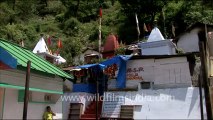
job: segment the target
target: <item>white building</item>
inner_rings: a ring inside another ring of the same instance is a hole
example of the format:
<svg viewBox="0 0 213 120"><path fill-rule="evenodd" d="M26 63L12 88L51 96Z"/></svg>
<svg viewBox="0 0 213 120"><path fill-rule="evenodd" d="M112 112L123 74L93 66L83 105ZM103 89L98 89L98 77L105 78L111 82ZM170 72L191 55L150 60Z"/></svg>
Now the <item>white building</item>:
<svg viewBox="0 0 213 120"><path fill-rule="evenodd" d="M149 37L147 41L148 42L141 43L141 50L142 55L172 55L176 54L175 47L175 46L171 40L169 39L165 40L160 31L156 26L151 32Z"/></svg>
<svg viewBox="0 0 213 120"><path fill-rule="evenodd" d="M62 119L62 102L60 98L61 94L63 94L63 84L65 79L71 79L72 77L58 68L53 65L45 60L37 56L37 55L30 51L17 45L4 40L0 39L0 46L12 55L17 61L17 69L4 70L0 70L0 119L22 119L23 115L24 93L25 84L26 78L26 73L27 61L30 60L31 62L31 70L29 84L29 99L27 117L29 119L42 119L43 114L46 108L46 106L50 106L56 114L55 119Z"/></svg>
<svg viewBox="0 0 213 120"><path fill-rule="evenodd" d="M201 119L200 107L199 88L192 86L192 84L189 66L189 61L187 61L187 56L172 55L174 56L149 56L133 57L131 60L127 61L127 69L126 88L122 90L116 88L116 80L109 80L108 84L108 92L105 92L105 100L103 103L102 116L108 118L126 118L139 120L144 119ZM203 104L204 109L204 113L206 116L205 106L205 102ZM124 109L129 109L129 113L127 110ZM203 99L204 101L204 95Z"/></svg>

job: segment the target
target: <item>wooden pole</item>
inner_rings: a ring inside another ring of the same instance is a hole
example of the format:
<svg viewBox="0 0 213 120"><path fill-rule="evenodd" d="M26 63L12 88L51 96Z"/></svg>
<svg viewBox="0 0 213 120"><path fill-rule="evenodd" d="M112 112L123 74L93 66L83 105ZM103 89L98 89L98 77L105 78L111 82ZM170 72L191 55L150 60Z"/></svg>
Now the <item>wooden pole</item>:
<svg viewBox="0 0 213 120"><path fill-rule="evenodd" d="M29 97L29 85L30 75L31 61L28 61L27 64L26 78L25 87L24 101L23 114L23 120L27 120L27 112Z"/></svg>
<svg viewBox="0 0 213 120"><path fill-rule="evenodd" d="M100 16L99 21L99 53L101 53L101 40L102 42L101 30L102 18ZM101 57L100 55L99 58Z"/></svg>
<svg viewBox="0 0 213 120"><path fill-rule="evenodd" d="M199 75L198 82L200 82L198 83L199 84L199 93L200 93L200 112L201 112L201 120L204 120L204 114L203 114L202 81L201 81L201 74ZM201 72L200 72L201 73Z"/></svg>
<svg viewBox="0 0 213 120"><path fill-rule="evenodd" d="M98 79L99 75L97 75L96 78L97 78L96 81L96 120L98 120L98 109L99 105L98 107L99 95L99 83Z"/></svg>
<svg viewBox="0 0 213 120"><path fill-rule="evenodd" d="M99 71L96 76L96 120L98 120L98 108L99 94L99 80L98 82L99 78ZM99 54L101 53L101 45L102 41L101 43L102 39L101 30L102 19L102 7L100 7L100 9L101 11L98 12L101 12L100 15L99 20ZM101 59L101 55L99 55L99 56L99 63Z"/></svg>
<svg viewBox="0 0 213 120"><path fill-rule="evenodd" d="M206 107L207 115L207 119L212 119L212 112L211 108L210 95L208 81L207 66L206 59L205 50L204 43L200 41L199 43L200 53L201 64L202 78L203 82L205 99Z"/></svg>

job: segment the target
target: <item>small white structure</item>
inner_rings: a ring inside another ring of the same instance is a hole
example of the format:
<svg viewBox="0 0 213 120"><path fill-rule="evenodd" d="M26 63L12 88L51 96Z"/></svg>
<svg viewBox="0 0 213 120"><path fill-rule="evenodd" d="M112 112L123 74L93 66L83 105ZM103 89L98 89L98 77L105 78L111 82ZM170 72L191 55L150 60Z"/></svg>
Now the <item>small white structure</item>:
<svg viewBox="0 0 213 120"><path fill-rule="evenodd" d="M77 66L79 63L88 63L88 61L90 61L94 58L98 58L102 56L100 52L99 54L99 52L89 48L87 48L83 53L79 55L74 57L74 62Z"/></svg>
<svg viewBox="0 0 213 120"><path fill-rule="evenodd" d="M60 55L61 54L55 55L56 57L57 55L56 64L66 63L66 59L65 59L61 56Z"/></svg>
<svg viewBox="0 0 213 120"><path fill-rule="evenodd" d="M148 42L152 42L161 40L165 40L160 31L156 26L151 32L149 37L147 41Z"/></svg>
<svg viewBox="0 0 213 120"><path fill-rule="evenodd" d="M184 33L177 38L176 39L178 40L177 45L178 48L182 50L183 50L184 53L197 52L199 52L199 46L198 42L199 44L199 39L198 34L201 29L199 28L195 28L190 31Z"/></svg>
<svg viewBox="0 0 213 120"><path fill-rule="evenodd" d="M205 40L209 39L208 41L207 45L208 44L210 50L210 54L212 54L213 52L212 46L213 44L212 40L210 40L210 38L206 38L206 33L207 35L207 37L210 36L210 32L212 32L213 30L213 26L211 25L206 25L206 30L208 31L205 31L205 24L199 23L197 23L191 26L185 31L181 34L175 38L175 42L177 43L177 47L182 50L183 50L184 53L186 53L199 52L199 41L207 41Z"/></svg>
<svg viewBox="0 0 213 120"><path fill-rule="evenodd" d="M66 63L66 60L62 57L61 57L59 53L58 55L54 54L53 56L52 52L51 54L47 46L43 37L40 38L40 39L33 50L33 53L35 53L41 57L42 58L50 62L51 63L57 64Z"/></svg>
<svg viewBox="0 0 213 120"><path fill-rule="evenodd" d="M149 38L148 38L147 42L141 43L142 56L143 55L174 55L176 53L175 50L175 46L171 40L165 40L160 31L157 27L155 27L150 34Z"/></svg>
<svg viewBox="0 0 213 120"><path fill-rule="evenodd" d="M40 38L40 39L33 50L33 53L49 53L49 50L47 46L43 37Z"/></svg>

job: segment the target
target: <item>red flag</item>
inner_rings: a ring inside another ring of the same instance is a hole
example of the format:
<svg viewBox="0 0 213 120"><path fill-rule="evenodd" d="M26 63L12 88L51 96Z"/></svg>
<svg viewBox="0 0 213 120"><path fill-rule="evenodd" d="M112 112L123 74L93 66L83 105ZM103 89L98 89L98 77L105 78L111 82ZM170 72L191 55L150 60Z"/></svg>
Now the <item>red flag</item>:
<svg viewBox="0 0 213 120"><path fill-rule="evenodd" d="M58 48L62 48L62 43L60 39L58 41Z"/></svg>
<svg viewBox="0 0 213 120"><path fill-rule="evenodd" d="M151 28L150 24L148 24L147 27L148 32L152 31Z"/></svg>
<svg viewBox="0 0 213 120"><path fill-rule="evenodd" d="M47 41L49 46L51 45L51 37L49 37Z"/></svg>
<svg viewBox="0 0 213 120"><path fill-rule="evenodd" d="M99 13L100 17L102 17L102 8L100 6Z"/></svg>

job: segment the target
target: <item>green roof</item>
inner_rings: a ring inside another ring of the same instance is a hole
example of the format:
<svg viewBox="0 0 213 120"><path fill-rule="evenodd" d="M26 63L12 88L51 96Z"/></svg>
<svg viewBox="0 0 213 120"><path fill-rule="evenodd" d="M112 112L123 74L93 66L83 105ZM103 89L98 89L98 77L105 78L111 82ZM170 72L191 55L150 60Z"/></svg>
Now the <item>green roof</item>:
<svg viewBox="0 0 213 120"><path fill-rule="evenodd" d="M6 40L0 39L0 47L4 48L7 51L16 59L18 63L17 64L18 66L27 67L27 61L31 60L31 69L36 71L45 73L59 76L65 78L69 78L73 79L73 76L70 75L65 72L54 65L43 59L37 55L35 54L31 51L25 48L21 47L18 45L10 42Z"/></svg>

